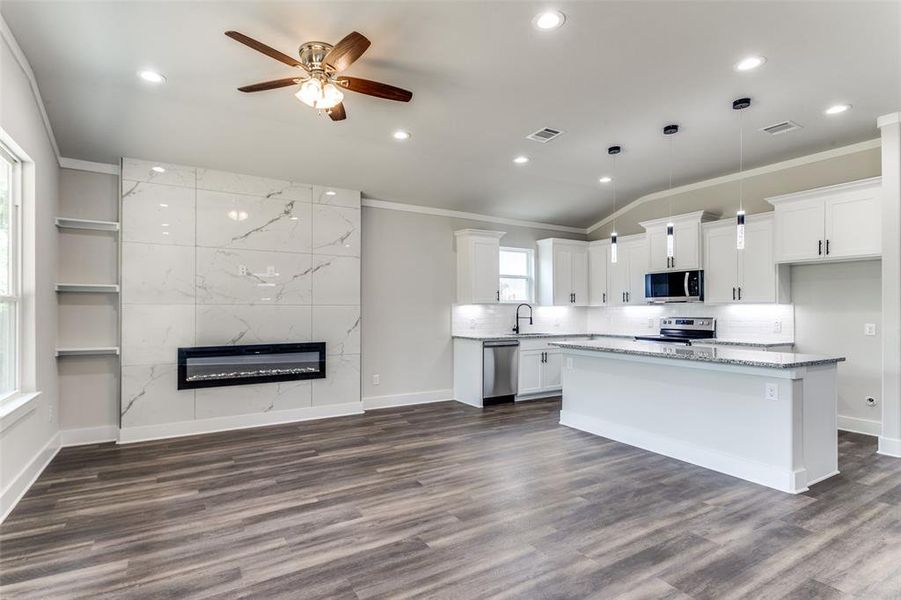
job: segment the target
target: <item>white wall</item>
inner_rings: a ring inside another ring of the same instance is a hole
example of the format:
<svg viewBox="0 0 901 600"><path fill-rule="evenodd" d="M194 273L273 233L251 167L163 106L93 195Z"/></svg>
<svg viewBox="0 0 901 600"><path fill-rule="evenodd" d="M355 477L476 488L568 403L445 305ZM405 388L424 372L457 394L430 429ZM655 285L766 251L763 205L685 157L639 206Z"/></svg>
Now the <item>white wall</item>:
<svg viewBox="0 0 901 600"><path fill-rule="evenodd" d="M796 351L805 353L832 354L847 357L847 361L838 364L838 410L840 427L875 435L880 434L881 406L869 407L864 400L869 395L881 402L882 335L881 310L881 265L879 260L830 264L793 266L791 275L792 283L792 297L795 308L795 333ZM864 336L864 323L876 324L877 336Z"/></svg>
<svg viewBox="0 0 901 600"><path fill-rule="evenodd" d="M363 402L376 397L386 402L414 399L450 399L453 387L452 356L452 307L456 300L456 261L453 231L467 228L497 230L508 232L500 241L503 246L537 249L536 240L551 237L585 239L582 235L363 206ZM374 385L371 377L377 373L381 383Z"/></svg>
<svg viewBox="0 0 901 600"><path fill-rule="evenodd" d="M0 44L0 126L33 160L33 189L24 189L26 198L33 195L34 203L23 207L24 283L26 328L21 335L25 360L26 386L41 391L35 410L0 432L0 519L4 515L21 492L58 446L58 390L55 354L57 308L54 287L57 271L57 245L54 217L57 210L59 169L56 155L42 120L38 104L29 84L28 77L5 38Z"/></svg>

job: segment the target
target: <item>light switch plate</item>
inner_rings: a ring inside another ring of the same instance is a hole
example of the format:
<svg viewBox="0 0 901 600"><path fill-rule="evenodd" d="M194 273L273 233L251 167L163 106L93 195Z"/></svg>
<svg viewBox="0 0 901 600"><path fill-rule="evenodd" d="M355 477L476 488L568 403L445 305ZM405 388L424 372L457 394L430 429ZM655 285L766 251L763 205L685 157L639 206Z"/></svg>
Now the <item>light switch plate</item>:
<svg viewBox="0 0 901 600"><path fill-rule="evenodd" d="M865 335L870 336L875 336L876 334L876 324L874 323L866 323L864 329L864 331Z"/></svg>
<svg viewBox="0 0 901 600"><path fill-rule="evenodd" d="M774 321L773 326L773 333L781 333L782 331L782 322L780 321Z"/></svg>
<svg viewBox="0 0 901 600"><path fill-rule="evenodd" d="M778 384L772 383L767 383L765 389L765 400L778 400Z"/></svg>
<svg viewBox="0 0 901 600"><path fill-rule="evenodd" d="M372 377L372 384L375 385L379 385L380 383L380 375L378 374L373 374Z"/></svg>

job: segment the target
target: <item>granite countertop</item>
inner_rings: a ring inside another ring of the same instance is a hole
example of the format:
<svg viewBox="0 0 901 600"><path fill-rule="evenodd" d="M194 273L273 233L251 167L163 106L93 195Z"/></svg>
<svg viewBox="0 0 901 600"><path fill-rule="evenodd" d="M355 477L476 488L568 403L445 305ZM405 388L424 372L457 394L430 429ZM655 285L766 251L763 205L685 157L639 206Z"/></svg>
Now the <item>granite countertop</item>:
<svg viewBox="0 0 901 600"><path fill-rule="evenodd" d="M551 338L571 338L580 337L587 338L593 334L581 333L537 333L515 334L506 334L486 335L482 334L462 335L453 335L452 338L485 341L508 340L521 340Z"/></svg>
<svg viewBox="0 0 901 600"><path fill-rule="evenodd" d="M610 339L606 340L589 340L582 342L570 342L552 343L552 345L567 349L623 354L744 366L783 369L832 364L844 361L844 357L775 352L729 347L705 346L687 346L640 341Z"/></svg>
<svg viewBox="0 0 901 600"><path fill-rule="evenodd" d="M692 345L722 345L741 346L761 348L766 348L782 346L793 346L795 342L789 341L755 341L733 340L714 338L704 339L692 340ZM619 338L626 339L634 339L635 335L627 334L593 333L592 336L597 337Z"/></svg>

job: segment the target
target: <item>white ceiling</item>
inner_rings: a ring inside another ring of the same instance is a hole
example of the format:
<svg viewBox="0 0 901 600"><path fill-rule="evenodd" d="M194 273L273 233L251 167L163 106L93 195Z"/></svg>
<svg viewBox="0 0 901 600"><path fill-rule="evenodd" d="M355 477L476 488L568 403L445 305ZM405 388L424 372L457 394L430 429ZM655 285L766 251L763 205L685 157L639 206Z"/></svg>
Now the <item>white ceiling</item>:
<svg viewBox="0 0 901 600"><path fill-rule="evenodd" d="M616 142L626 149L619 160L619 204L667 187L668 143L659 130L669 122L677 122L675 185L736 171L738 122L730 101L745 94L755 101L745 115L745 165L750 167L876 137L875 117L901 108L900 2L563 2L554 4L568 15L564 27L553 33L535 31L529 21L547 2L30 2L3 0L1 11L32 65L63 157L111 163L121 156L155 159L364 190L370 198L584 227L612 212L611 186L597 183L598 177L611 171L605 147ZM388 82L414 91L413 102L402 104L347 93L348 121L335 124L294 100L291 88L246 95L234 90L240 85L292 75L292 70L223 36L233 28L293 55L304 40L336 41L354 29L368 36L374 44L346 74ZM756 129L786 119L798 121L805 129L774 138ZM769 59L757 72L735 73L732 63L753 52ZM546 125L566 132L546 146L524 139L525 135ZM167 75L168 83L155 88L137 79L136 70L150 67ZM850 102L855 108L841 116L825 117L821 110L836 102ZM414 138L403 144L390 139L396 128L411 130ZM533 158L527 166L512 165L511 159L522 152Z"/></svg>

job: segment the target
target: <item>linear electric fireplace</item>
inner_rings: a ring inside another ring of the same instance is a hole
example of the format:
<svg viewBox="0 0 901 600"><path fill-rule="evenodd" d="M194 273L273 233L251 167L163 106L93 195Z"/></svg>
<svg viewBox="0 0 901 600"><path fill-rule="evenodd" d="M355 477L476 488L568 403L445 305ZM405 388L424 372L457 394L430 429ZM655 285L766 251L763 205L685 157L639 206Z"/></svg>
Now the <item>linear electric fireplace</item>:
<svg viewBox="0 0 901 600"><path fill-rule="evenodd" d="M191 347L178 348L178 389L188 389L322 378L326 377L326 344L322 342Z"/></svg>

